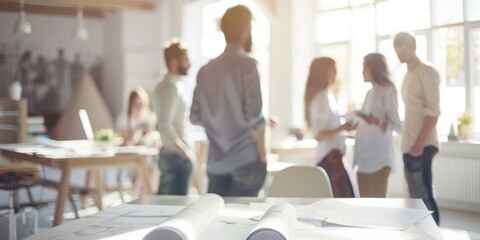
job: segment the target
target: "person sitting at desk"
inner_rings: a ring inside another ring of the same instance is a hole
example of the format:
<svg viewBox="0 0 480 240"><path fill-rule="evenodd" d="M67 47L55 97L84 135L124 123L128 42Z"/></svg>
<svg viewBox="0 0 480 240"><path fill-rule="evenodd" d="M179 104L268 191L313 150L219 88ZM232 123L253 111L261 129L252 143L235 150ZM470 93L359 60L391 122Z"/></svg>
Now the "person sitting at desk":
<svg viewBox="0 0 480 240"><path fill-rule="evenodd" d="M157 123L156 117L150 106L150 100L148 95L144 89L140 87L136 87L130 94L127 113L121 113L117 119L117 131L123 139L125 145L136 145L159 146L159 134L155 131L156 121Z"/></svg>
<svg viewBox="0 0 480 240"><path fill-rule="evenodd" d="M128 104L128 113L121 113L117 119L116 127L118 135L123 138L123 145L143 145L151 147L161 147L160 135L156 129L156 122L157 124L156 116L150 106L150 99L148 94L142 87L137 87L131 91ZM134 185L137 184L138 174L136 171L130 171L130 177ZM153 158L152 160L152 166L150 169L154 179L158 175ZM122 172L121 169L118 173L117 178L118 184L121 184L121 178Z"/></svg>

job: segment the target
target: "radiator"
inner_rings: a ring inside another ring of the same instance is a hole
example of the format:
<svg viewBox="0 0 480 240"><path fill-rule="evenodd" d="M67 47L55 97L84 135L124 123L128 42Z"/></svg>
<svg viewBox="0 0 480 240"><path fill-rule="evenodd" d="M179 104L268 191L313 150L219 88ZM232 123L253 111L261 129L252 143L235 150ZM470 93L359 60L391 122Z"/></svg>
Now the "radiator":
<svg viewBox="0 0 480 240"><path fill-rule="evenodd" d="M439 200L457 201L467 203L480 204L480 155L475 158L469 157L458 157L439 154L434 160L433 170L434 176L434 182L437 196Z"/></svg>

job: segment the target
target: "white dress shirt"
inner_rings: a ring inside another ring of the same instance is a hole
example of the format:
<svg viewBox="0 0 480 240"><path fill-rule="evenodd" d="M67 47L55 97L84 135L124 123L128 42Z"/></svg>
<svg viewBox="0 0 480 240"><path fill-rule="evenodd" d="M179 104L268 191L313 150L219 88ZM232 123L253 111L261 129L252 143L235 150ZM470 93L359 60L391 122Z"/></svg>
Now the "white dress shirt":
<svg viewBox="0 0 480 240"><path fill-rule="evenodd" d="M340 117L337 111L337 107L335 99L331 93L327 90L322 90L316 94L309 106L310 110L311 133L314 138L321 132L327 130L333 129L341 125ZM317 164L321 162L324 157L332 150L339 150L343 155L346 150L345 140L345 136L342 131L337 134L333 137L329 139L318 142L316 152L316 160Z"/></svg>
<svg viewBox="0 0 480 240"><path fill-rule="evenodd" d="M177 145L176 143L176 139L181 139L190 149L194 149L194 145L193 142L186 133L186 129L190 126L190 122L188 121L189 111L185 98L185 87L180 75L170 73L165 75L164 79L156 85L154 96L154 107L157 117L157 125L161 138L163 151L176 152Z"/></svg>
<svg viewBox="0 0 480 240"><path fill-rule="evenodd" d="M402 149L403 153L409 153L417 138L421 130L426 116L438 117L440 115L439 92L439 87L440 81L438 72L432 67L423 63L421 63L412 70L408 71L405 76L402 87L402 95L405 106L405 117L404 126L402 134ZM427 140L425 146L433 146L437 148L439 147L436 130L435 128Z"/></svg>
<svg viewBox="0 0 480 240"><path fill-rule="evenodd" d="M397 93L393 86L382 86L378 84L373 84L372 88L367 92L363 106L362 111L367 114L371 114L378 119L382 123L387 123L387 129L384 133L379 126L373 124L369 124L360 119L355 138L354 161L354 165L358 165L358 172L369 174L376 172L384 167L389 167L395 172L395 157L394 146L392 136L392 131L400 132L402 128L398 113L398 106Z"/></svg>

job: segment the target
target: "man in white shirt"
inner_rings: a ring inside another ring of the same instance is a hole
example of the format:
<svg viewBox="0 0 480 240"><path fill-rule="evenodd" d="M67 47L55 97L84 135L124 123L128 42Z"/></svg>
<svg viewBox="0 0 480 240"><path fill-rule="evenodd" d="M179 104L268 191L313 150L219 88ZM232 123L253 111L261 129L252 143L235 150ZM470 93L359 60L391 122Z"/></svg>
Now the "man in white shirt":
<svg viewBox="0 0 480 240"><path fill-rule="evenodd" d="M157 124L160 134L162 142L162 147L160 151L159 168L161 173L159 186L157 194L168 195L186 195L188 191L192 169L192 163L195 158L193 143L188 137L185 131L189 124L188 119L188 110L185 98L185 87L181 77L186 75L190 66L186 48L177 40L173 40L166 44L164 51L165 55L165 60L168 70L163 80L157 84L154 95L154 105L157 116Z"/></svg>
<svg viewBox="0 0 480 240"><path fill-rule="evenodd" d="M225 36L227 45L223 53L200 69L197 78L197 85L195 89L191 109L191 123L204 126L210 144L207 168L209 180L208 192L218 194L222 196L256 196L263 185L266 174L266 163L264 139L265 120L262 114L262 101L259 77L255 60L247 55L251 48L251 23L252 15L249 9L242 5L238 5L227 10L221 21L221 28Z"/></svg>
<svg viewBox="0 0 480 240"><path fill-rule="evenodd" d="M434 155L438 152L439 144L437 137L436 126L437 121L440 114L439 99L439 74L434 68L421 62L416 54L416 44L414 36L405 32L400 32L395 36L394 43L394 47L400 62L407 64L407 72L404 78L402 89L402 97L405 104L405 119L402 134L402 148L405 174L409 189L410 197L415 198L422 198L425 204L429 210L433 211L432 216L438 225L440 220L439 211L434 194L432 172L432 163Z"/></svg>

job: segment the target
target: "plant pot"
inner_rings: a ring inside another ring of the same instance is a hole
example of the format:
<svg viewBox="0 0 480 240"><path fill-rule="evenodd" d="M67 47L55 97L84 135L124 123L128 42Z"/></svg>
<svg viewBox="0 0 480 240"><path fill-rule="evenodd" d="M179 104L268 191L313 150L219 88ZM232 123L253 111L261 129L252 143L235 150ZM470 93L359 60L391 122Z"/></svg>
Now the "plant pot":
<svg viewBox="0 0 480 240"><path fill-rule="evenodd" d="M458 127L458 135L460 139L469 139L470 137L470 126L468 125L460 125L456 126Z"/></svg>

